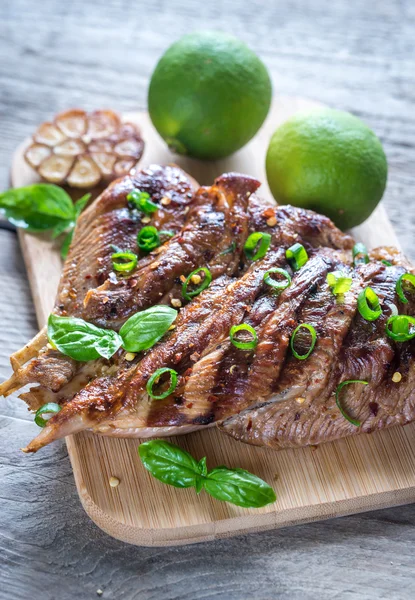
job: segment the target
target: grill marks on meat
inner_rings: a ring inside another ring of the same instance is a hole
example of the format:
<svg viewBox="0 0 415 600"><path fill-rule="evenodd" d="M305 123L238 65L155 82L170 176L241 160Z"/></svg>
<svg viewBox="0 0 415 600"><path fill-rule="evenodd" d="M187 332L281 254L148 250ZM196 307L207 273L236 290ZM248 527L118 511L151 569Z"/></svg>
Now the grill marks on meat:
<svg viewBox="0 0 415 600"><path fill-rule="evenodd" d="M151 165L147 169L115 181L79 217L68 256L65 262L55 305L54 312L63 316L74 316L90 320L84 311L83 301L86 293L100 285L111 276L117 277L112 271L112 244L127 250L137 251L136 236L143 226L141 213L129 210L127 196L134 188L149 193L153 202L158 204L159 208L151 217L151 225L176 232L183 226L198 184L178 167ZM69 383L83 365L47 347L46 327L29 344L10 357L14 373L9 380L0 385L0 395L7 395L29 383L38 383L46 389L56 392ZM40 401L42 390L36 390L36 398L24 397L35 405ZM149 257L142 257L139 261L139 268L149 263ZM170 201L166 206L160 202L165 197ZM104 326L111 328L112 324L108 321Z"/></svg>
<svg viewBox="0 0 415 600"><path fill-rule="evenodd" d="M110 436L124 434L142 436L153 434L164 434L186 432L191 428L208 425L220 417L219 409L217 415L209 408L216 399L212 394L193 403L188 383L197 381L197 369L216 352L220 351L228 345L230 327L253 317L261 325L263 320L275 312L280 301L263 282L265 272L275 266L285 266L285 250L287 242L302 241L297 231L306 230L305 226L301 229L299 217L308 218L307 213L294 210L291 222L285 214L283 227L274 229L271 248L263 259L250 264L245 274L238 279L226 282L220 279L182 310L175 329L167 340L154 348L138 363L126 371L120 371L117 376L96 379L65 405L60 413L53 417L37 439L29 445L28 451L33 451L55 439L87 427ZM323 279L329 268L337 261L338 252L332 252L333 258L324 250L320 250L310 259L306 276L299 272L294 278L298 282L291 294L286 293L288 307L293 304L296 310L301 303L297 298L298 293L314 290L317 273ZM145 386L151 374L157 369L166 366L176 369L179 373L179 384L172 396L163 400L153 401L145 393ZM347 251L353 243L350 237L339 233L338 244L340 253L347 253L349 261L352 255ZM217 407L223 411L227 410L225 401ZM334 227L329 221L327 226L333 231ZM281 237L285 242L281 249Z"/></svg>
<svg viewBox="0 0 415 600"><path fill-rule="evenodd" d="M248 233L248 198L259 186L259 182L252 178L231 173L218 178L211 188L202 188L197 192L193 206L183 229L157 252L152 262L136 272L129 278L120 280L114 283L108 280L102 287L90 291L86 296L84 302L86 319L104 327L108 322L119 325L137 311L157 303L174 285L180 276L188 276L196 267L208 266L214 279L223 274L233 274L239 263L239 259ZM235 243L235 252L224 253L232 243Z"/></svg>
<svg viewBox="0 0 415 600"><path fill-rule="evenodd" d="M385 336L385 324L391 313L391 305L399 305L400 313L415 314L415 298L407 305L399 304L395 289L397 278L408 269L400 267L387 267L379 262L366 264L355 271L353 288L346 296L341 311L333 323L333 313L323 323L324 333L319 338L313 353L303 366L303 375L311 378L312 384L293 393L288 376L281 378L277 392L262 406L249 408L245 411L224 421L221 427L225 432L244 442L276 448L296 447L330 441L362 432L369 432L396 424L406 424L415 418L415 372L414 357L415 345L413 341L399 344ZM357 294L368 284L379 296L383 310L382 316L374 322L365 321L357 311ZM347 413L361 421L361 427L357 427L347 421L341 414L335 402L335 391L340 382L352 379L367 380L368 386L356 385L345 386L341 394L341 402ZM391 380L396 371L403 376L398 385ZM321 362L322 352L329 350L329 360ZM317 386L312 385L317 374Z"/></svg>

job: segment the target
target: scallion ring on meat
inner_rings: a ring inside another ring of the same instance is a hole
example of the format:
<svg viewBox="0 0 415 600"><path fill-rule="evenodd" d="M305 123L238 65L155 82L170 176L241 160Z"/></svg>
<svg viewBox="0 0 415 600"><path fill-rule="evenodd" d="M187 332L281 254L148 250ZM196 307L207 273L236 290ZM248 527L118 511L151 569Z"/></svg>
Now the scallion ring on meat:
<svg viewBox="0 0 415 600"><path fill-rule="evenodd" d="M286 250L286 258L290 264L292 268L296 271L306 264L309 258L306 250L302 244L297 243L292 246Z"/></svg>
<svg viewBox="0 0 415 600"><path fill-rule="evenodd" d="M51 415L58 413L61 409L60 404L50 402L42 406L36 411L34 420L37 425L42 428L47 425L47 421L41 416L46 414Z"/></svg>
<svg viewBox="0 0 415 600"><path fill-rule="evenodd" d="M247 324L236 325L230 328L230 340L233 345L237 348L243 350L253 350L257 345L258 340L257 335L255 329L251 326ZM246 342L236 338L236 335L242 331L246 331L251 334L252 338Z"/></svg>
<svg viewBox="0 0 415 600"><path fill-rule="evenodd" d="M267 233L261 232L253 232L248 238L245 243L244 248L245 253L248 259L255 261L264 257L268 250L270 246L271 240L271 235Z"/></svg>
<svg viewBox="0 0 415 600"><path fill-rule="evenodd" d="M190 300L194 297L198 295L209 286L212 280L212 276L211 273L207 267L200 267L192 272L186 279L182 286L182 295L186 300ZM190 283L200 283L200 285L194 289L189 291L188 287ZM203 273L204 277L203 280L199 273Z"/></svg>
<svg viewBox="0 0 415 600"><path fill-rule="evenodd" d="M326 280L332 291L334 295L341 295L345 293L350 290L352 283L352 278L347 276L347 274L341 271L335 271L327 274Z"/></svg>
<svg viewBox="0 0 415 600"><path fill-rule="evenodd" d="M411 316L405 315L392 315L388 320L386 324L385 330L387 335L392 339L397 342L405 342L415 338L415 318Z"/></svg>
<svg viewBox="0 0 415 600"><path fill-rule="evenodd" d="M415 276L411 273L406 273L402 275L401 275L397 281L396 286L396 291L400 299L403 303L408 303L408 300L405 295L403 288L403 282L409 282L415 289Z"/></svg>
<svg viewBox="0 0 415 600"><path fill-rule="evenodd" d="M380 305L379 299L377 295L371 287L367 287L363 290L362 290L358 296L357 301L358 310L361 315L365 320L370 321L375 321L380 317L382 313L382 309Z"/></svg>
<svg viewBox="0 0 415 600"><path fill-rule="evenodd" d="M161 242L159 234L157 229L153 226L144 226L140 231L137 236L137 243L139 248L145 252L149 252L160 246Z"/></svg>
<svg viewBox="0 0 415 600"><path fill-rule="evenodd" d="M393 265L392 264L390 261L385 260L381 260L381 262L385 265L389 267Z"/></svg>
<svg viewBox="0 0 415 600"><path fill-rule="evenodd" d="M306 323L302 323L297 326L292 335L290 341L290 346L293 354L297 359L301 360L305 360L309 357L313 350L315 346L317 339L317 334L315 328L310 324ZM309 332L311 336L311 340L310 345L308 351L304 354L299 354L295 349L295 339L297 335L301 329L305 329Z"/></svg>
<svg viewBox="0 0 415 600"><path fill-rule="evenodd" d="M147 192L143 192L138 190L132 190L127 196L127 201L135 208L139 210L148 215L153 213L157 211L159 207L154 203L150 200L150 196Z"/></svg>
<svg viewBox="0 0 415 600"><path fill-rule="evenodd" d="M362 243L358 243L354 245L352 253L353 253L353 263L355 267L361 264L365 264L369 263L369 259L368 252L366 246Z"/></svg>
<svg viewBox="0 0 415 600"><path fill-rule="evenodd" d="M129 273L134 270L137 265L138 259L137 255L131 252L127 251L120 251L113 253L111 257L113 269L119 272Z"/></svg>
<svg viewBox="0 0 415 600"><path fill-rule="evenodd" d="M291 277L288 272L284 269L278 268L272 268L265 273L263 279L265 284L271 287L277 291L282 291L290 285L291 281ZM274 274L281 275L284 279L275 279L270 276Z"/></svg>
<svg viewBox="0 0 415 600"><path fill-rule="evenodd" d="M177 386L177 382L178 374L175 370L170 368L164 367L156 370L151 376L146 385L146 390L148 394L151 398L156 400L163 399L170 395L175 390ZM154 394L153 389L154 385L158 383L160 377L168 372L170 376L170 384L168 389L160 394Z"/></svg>
<svg viewBox="0 0 415 600"><path fill-rule="evenodd" d="M343 387L350 384L357 384L368 385L368 382L364 380L347 380L340 383L337 387L335 394L336 404L344 418L358 428L361 424L360 421L349 416L342 406L340 399L340 393Z"/></svg>

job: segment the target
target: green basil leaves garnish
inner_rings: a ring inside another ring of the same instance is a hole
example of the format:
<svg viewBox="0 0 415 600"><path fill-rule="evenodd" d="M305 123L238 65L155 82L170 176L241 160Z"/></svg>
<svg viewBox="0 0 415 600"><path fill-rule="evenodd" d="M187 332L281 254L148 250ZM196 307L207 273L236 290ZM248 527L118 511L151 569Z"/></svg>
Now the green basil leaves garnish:
<svg viewBox="0 0 415 600"><path fill-rule="evenodd" d="M101 357L108 359L112 357L122 344L122 338L117 332L110 330L102 329L81 319L74 317L61 317L57 315L51 314L48 320L47 331L49 342L61 352L77 361L84 362L97 359Z"/></svg>
<svg viewBox="0 0 415 600"><path fill-rule="evenodd" d="M137 313L128 319L119 332L123 342L124 349L130 352L139 352L151 348L164 335L177 317L178 311L168 306L158 305Z"/></svg>
<svg viewBox="0 0 415 600"><path fill-rule="evenodd" d="M167 331L176 318L178 313L175 309L162 305L158 305L137 313L128 319L119 332L100 328L79 318L71 317L63 317L51 314L48 321L48 341L61 352L77 361L85 362L102 358L110 359L121 346L128 352L139 352L151 348Z"/></svg>
<svg viewBox="0 0 415 600"><path fill-rule="evenodd" d="M74 226L79 215L89 201L91 194L86 194L74 204L65 190L58 186L53 184L40 183L19 188L11 189L0 194L0 209L9 221L17 227L25 229L31 232L39 232L52 230L52 238L56 238L64 232L68 232L63 241L61 252L62 257L65 258L71 242Z"/></svg>
<svg viewBox="0 0 415 600"><path fill-rule="evenodd" d="M218 500L229 502L245 508L259 508L275 501L276 497L274 490L263 480L243 469L230 469L222 465L208 472L205 457L198 462L186 451L177 446L162 440L153 440L140 444L138 452L145 468L156 478L164 483L180 488L195 487L197 494L203 489Z"/></svg>

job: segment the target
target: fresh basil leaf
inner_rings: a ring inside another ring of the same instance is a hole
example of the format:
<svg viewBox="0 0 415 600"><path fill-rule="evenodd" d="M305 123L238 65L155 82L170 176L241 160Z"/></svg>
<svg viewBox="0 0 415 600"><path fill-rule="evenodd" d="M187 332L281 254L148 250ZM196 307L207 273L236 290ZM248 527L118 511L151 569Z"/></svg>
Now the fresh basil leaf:
<svg viewBox="0 0 415 600"><path fill-rule="evenodd" d="M203 483L204 489L211 495L219 500L229 502L241 507L250 508L248 507L257 508L262 507L276 500L276 496L274 491L265 481L243 469L229 469L221 465L209 472Z"/></svg>
<svg viewBox="0 0 415 600"><path fill-rule="evenodd" d="M70 246L72 242L74 231L74 229L71 229L67 234L64 239L62 243L60 252L61 256L62 259L65 260L67 256Z"/></svg>
<svg viewBox="0 0 415 600"><path fill-rule="evenodd" d="M81 319L73 317L61 317L57 315L51 314L48 320L48 326L47 330L49 342L56 347L59 351L75 360L84 362L97 359L101 357L108 359L112 357L122 344L122 340L119 334L114 331L99 328Z"/></svg>
<svg viewBox="0 0 415 600"><path fill-rule="evenodd" d="M139 352L151 348L167 331L176 318L178 314L176 310L170 307L162 305L158 305L137 313L128 319L120 329L120 335L123 341L123 348L129 352Z"/></svg>
<svg viewBox="0 0 415 600"><path fill-rule="evenodd" d="M77 219L88 203L91 197L91 193L87 193L79 199L74 203L75 221L77 220Z"/></svg>
<svg viewBox="0 0 415 600"><path fill-rule="evenodd" d="M145 468L156 478L162 482L180 488L186 488L196 486L198 478L201 475L199 463L187 452L177 446L162 440L153 440L140 444L138 449L139 455Z"/></svg>
<svg viewBox="0 0 415 600"><path fill-rule="evenodd" d="M42 231L56 227L62 220L69 221L75 219L75 211L74 206L70 197L62 188L52 184L44 184L40 183L19 188L11 189L0 194L0 208L10 222L18 227L26 229L30 231Z"/></svg>
<svg viewBox="0 0 415 600"><path fill-rule="evenodd" d="M77 201L74 205L74 214L75 212L74 220L61 223L61 224L55 227L52 233L52 237L53 239L65 231L70 228L70 230L65 237L62 243L61 250L61 257L64 261L66 259L73 237L75 225L78 218L81 213L87 204L92 194L87 193Z"/></svg>

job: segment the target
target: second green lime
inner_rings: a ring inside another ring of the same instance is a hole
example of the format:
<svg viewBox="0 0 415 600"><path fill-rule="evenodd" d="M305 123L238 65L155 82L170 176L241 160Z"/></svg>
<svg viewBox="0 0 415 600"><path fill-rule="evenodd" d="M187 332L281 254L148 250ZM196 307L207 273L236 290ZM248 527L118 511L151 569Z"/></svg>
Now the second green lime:
<svg viewBox="0 0 415 600"><path fill-rule="evenodd" d="M322 109L295 115L276 130L270 142L266 159L267 178L271 191L278 202L315 210L328 216L342 229L347 229L360 224L372 213L384 193L387 177L387 161L381 143L374 133L358 118L348 113L336 110L323 108Z"/></svg>
<svg viewBox="0 0 415 600"><path fill-rule="evenodd" d="M217 159L230 155L246 144L258 131L266 117L271 103L272 87L268 71L258 56L237 38L221 32L197 32L183 37L171 46L160 59L151 78L148 96L148 108L153 124L172 150L202 159Z"/></svg>

